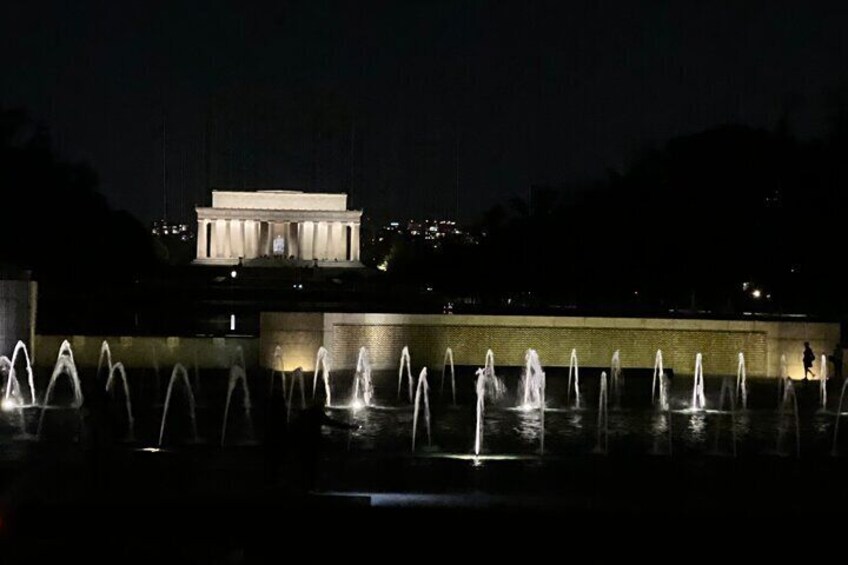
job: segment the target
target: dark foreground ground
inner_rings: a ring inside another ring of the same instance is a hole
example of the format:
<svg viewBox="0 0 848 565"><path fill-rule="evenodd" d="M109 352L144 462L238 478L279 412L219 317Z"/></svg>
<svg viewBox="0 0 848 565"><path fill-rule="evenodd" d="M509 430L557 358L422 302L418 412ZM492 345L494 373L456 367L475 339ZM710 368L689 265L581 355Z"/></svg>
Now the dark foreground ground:
<svg viewBox="0 0 848 565"><path fill-rule="evenodd" d="M449 562L465 559L503 561L642 558L724 559L747 547L760 559L771 554L818 556L841 544L848 505L848 451L843 440L835 457L830 455L834 416L817 414L818 387L799 385L802 449L798 459L791 434L777 456L776 391L770 385L752 386L750 419L769 429L762 439L750 431L736 458L730 455L728 434L710 426L729 417L711 415L699 449L687 448L689 416L677 414L674 456L648 454L652 441L619 430L613 434L609 455L591 455L595 432L594 394L587 382L590 410L584 413L585 434L575 436L578 448L556 450L559 435L552 429L545 458L538 457L537 439L521 442L519 451L503 448L522 434L521 419L513 412L491 410L487 420L499 429L483 443L493 453L521 453L504 458L455 456L422 448L416 457L407 451L412 411L375 410L361 423L379 426L378 438L400 437L368 450L362 437L350 444L346 431L325 441L315 474L303 453L291 446L273 451L260 432L257 443L239 445L236 436L223 449L217 436L222 398L214 396L211 382L202 386L207 412L199 411L204 442L161 451L143 447L156 445L160 415L138 391L137 443L97 442L98 435L82 434L83 440L34 441L37 412L26 426L30 437L22 439L8 422L0 446L0 563L238 563L335 560L419 563L427 553ZM434 430L439 443L451 442L444 427L461 430L458 445L470 449L473 410L455 425L452 409L434 404ZM637 409L612 412L611 420L637 421L641 410L650 409L650 383L631 378L627 405ZM78 417L70 410L64 419L53 413L49 436L76 435ZM709 401L716 405L721 382L707 383ZM391 378L379 398L392 398L396 381ZM553 428L564 416L551 412L547 423ZM678 382L679 395L687 398L691 385ZM336 418L352 419L346 412L330 411Z"/></svg>
<svg viewBox="0 0 848 565"><path fill-rule="evenodd" d="M597 556L652 554L672 539L709 548L725 539L744 544L762 539L762 552L778 548L784 535L793 540L810 539L840 529L848 504L848 461L841 457L800 459L772 456L743 458L701 456L696 458L588 456L571 458L473 461L461 459L368 455L323 457L318 482L310 488L295 457L272 469L261 447L218 448L199 447L159 453L119 449L94 454L75 447L34 445L24 464L5 465L0 475L0 517L1 563L40 563L57 557L68 563L114 562L244 563L288 559L380 559L428 550L453 555L481 555L530 551L540 558L548 551L568 547Z"/></svg>

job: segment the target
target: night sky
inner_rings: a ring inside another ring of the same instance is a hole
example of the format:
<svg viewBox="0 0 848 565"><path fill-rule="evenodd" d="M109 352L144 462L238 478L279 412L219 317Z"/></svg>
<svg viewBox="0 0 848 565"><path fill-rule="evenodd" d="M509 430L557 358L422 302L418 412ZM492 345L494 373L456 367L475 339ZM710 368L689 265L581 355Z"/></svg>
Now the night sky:
<svg viewBox="0 0 848 565"><path fill-rule="evenodd" d="M578 185L624 167L641 150L676 136L731 122L772 128L787 113L792 129L804 138L823 134L828 125L828 101L848 80L848 8L841 2L636 2L629 0L598 2L333 2L317 0L298 2L129 2L73 0L47 2L11 0L0 5L0 106L26 108L49 128L63 158L88 161L101 176L101 189L115 207L128 209L145 222L163 214L163 123L168 216L191 220L194 204L209 204L209 186L349 191L354 205L380 217L458 216L463 220L474 220L488 207L515 194L525 195L530 184Z"/></svg>

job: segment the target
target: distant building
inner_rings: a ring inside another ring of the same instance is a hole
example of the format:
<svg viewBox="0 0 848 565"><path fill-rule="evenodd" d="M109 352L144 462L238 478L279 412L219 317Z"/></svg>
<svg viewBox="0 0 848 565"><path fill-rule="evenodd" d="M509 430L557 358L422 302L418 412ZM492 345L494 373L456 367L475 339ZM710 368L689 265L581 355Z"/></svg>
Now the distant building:
<svg viewBox="0 0 848 565"><path fill-rule="evenodd" d="M265 190L245 192L215 190L212 194L212 207L196 207L198 219L197 255L196 264L236 264L241 261L250 262L277 264L316 263L320 266L358 266L360 254L360 224L362 211L347 210L347 195L280 190Z"/></svg>

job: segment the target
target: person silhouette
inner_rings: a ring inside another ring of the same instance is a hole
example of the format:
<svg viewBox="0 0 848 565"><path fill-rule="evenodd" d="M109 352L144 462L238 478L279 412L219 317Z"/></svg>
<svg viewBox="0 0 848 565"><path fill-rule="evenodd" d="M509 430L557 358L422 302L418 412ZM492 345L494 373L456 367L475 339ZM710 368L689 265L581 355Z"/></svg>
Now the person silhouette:
<svg viewBox="0 0 848 565"><path fill-rule="evenodd" d="M809 342L805 342L804 345L803 359L804 371L804 380L808 380L807 379L808 372L814 379L816 375L812 370L812 368L815 359L815 355L812 350L810 346Z"/></svg>

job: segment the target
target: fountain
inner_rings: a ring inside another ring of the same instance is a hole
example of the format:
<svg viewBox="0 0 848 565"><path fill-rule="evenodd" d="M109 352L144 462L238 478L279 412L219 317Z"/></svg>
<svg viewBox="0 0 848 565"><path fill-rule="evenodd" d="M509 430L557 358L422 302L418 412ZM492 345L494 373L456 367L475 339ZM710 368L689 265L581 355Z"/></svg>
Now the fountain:
<svg viewBox="0 0 848 565"><path fill-rule="evenodd" d="M448 347L445 352L443 360L443 368L440 389L440 393L443 393L444 387L446 369L449 363L451 374L452 405L456 406L456 392L455 379L454 362L452 349Z"/></svg>
<svg viewBox="0 0 848 565"><path fill-rule="evenodd" d="M306 397L303 371L301 367L298 367L292 372L290 386L287 396L287 421L289 421L291 412L292 400L294 393L295 384L299 384L301 401L301 409L306 409Z"/></svg>
<svg viewBox="0 0 848 565"><path fill-rule="evenodd" d="M539 392L540 400L538 405L540 416L540 455L544 455L545 447L545 420L546 398L546 378L545 373L542 371L540 366L539 368L540 381L539 386ZM538 362L538 355L537 357L537 364Z"/></svg>
<svg viewBox="0 0 848 565"><path fill-rule="evenodd" d="M36 405L36 394L34 380L34 374L32 368L31 362L26 345L23 341L18 340L14 348L11 360L9 360L8 371L8 377L7 382L10 384L14 382L18 387L18 398L17 402L19 406L24 407L23 396L20 392L19 388L20 384L17 379L16 366L18 356L22 351L26 363L27 381L30 388L31 405ZM3 401L9 398L8 392Z"/></svg>
<svg viewBox="0 0 848 565"><path fill-rule="evenodd" d="M475 455L479 455L481 450L483 435L483 425L487 377L485 368L476 370L477 379L476 382L476 397L477 395L476 412L475 441ZM488 352L487 354L487 365L488 363Z"/></svg>
<svg viewBox="0 0 848 565"><path fill-rule="evenodd" d="M423 397L424 407L424 418L426 427L428 447L431 446L431 431L430 420L429 397L429 387L427 379L427 370L425 366L421 371L419 376L415 394L414 405L412 445L412 451L414 452L416 447L416 443L418 419L422 396Z"/></svg>
<svg viewBox="0 0 848 565"><path fill-rule="evenodd" d="M125 399L125 404L128 420L128 434L130 438L134 437L134 420L131 403L130 394L125 368L121 362L111 365L105 386L106 393L111 393L116 374L120 376L122 382Z"/></svg>
<svg viewBox="0 0 848 565"><path fill-rule="evenodd" d="M11 360L4 355L0 355L0 371L6 375L6 380L2 389L3 394L2 409L5 411L10 411L18 407L22 404L22 399L20 391L20 386L16 378L13 379Z"/></svg>
<svg viewBox="0 0 848 565"><path fill-rule="evenodd" d="M670 386L670 382L667 374L663 372L659 376L659 389L658 393L659 407L659 411L668 412L670 409L669 396Z"/></svg>
<svg viewBox="0 0 848 565"><path fill-rule="evenodd" d="M354 382L354 389L352 401L353 408L356 409L371 405L373 394L373 387L371 379L371 367L369 354L367 349L364 346L360 348L357 360Z"/></svg>
<svg viewBox="0 0 848 565"><path fill-rule="evenodd" d="M246 370L243 347L240 345L236 345L233 350L233 357L231 365L239 366Z"/></svg>
<svg viewBox="0 0 848 565"><path fill-rule="evenodd" d="M83 397L81 385L70 344L65 339L60 347L59 354L46 391L43 403L44 410L42 410L39 420L37 435L40 439L43 427L44 419L48 408L56 408L50 404L51 396L59 376L66 374L71 380L73 391L74 399L69 408L79 410L83 403Z"/></svg>
<svg viewBox="0 0 848 565"><path fill-rule="evenodd" d="M107 340L103 340L101 346L97 366L96 377L99 378L104 359L105 359L106 363L107 375L112 371L113 364L111 350Z"/></svg>
<svg viewBox="0 0 848 565"><path fill-rule="evenodd" d="M401 354L398 372L398 391L397 395L399 400L402 384L402 378L404 367L406 368L408 386L409 402L413 403L413 378L411 374L411 369L410 356L408 346L404 346Z"/></svg>
<svg viewBox="0 0 848 565"><path fill-rule="evenodd" d="M10 411L23 408L24 404L24 400L20 388L20 384L16 377L13 365L9 358L4 355L0 356L0 369L6 374L6 380L3 388L2 411Z"/></svg>
<svg viewBox="0 0 848 565"><path fill-rule="evenodd" d="M520 386L523 390L523 398L520 407L527 410L537 408L545 408L542 401L545 379L545 375L541 367L537 351L533 349L528 349L525 354L525 368L521 378L521 382Z"/></svg>
<svg viewBox="0 0 848 565"><path fill-rule="evenodd" d="M608 385L606 372L602 372L600 379L600 389L598 405L597 434L596 446L594 452L600 454L608 454Z"/></svg>
<svg viewBox="0 0 848 565"><path fill-rule="evenodd" d="M246 373L243 367L237 365L233 365L230 370L229 380L224 412L221 436L221 446L224 446L228 421L228 414L233 393L238 383L241 382L243 395L243 405L244 415L248 428L252 435L251 407L249 390L247 380Z"/></svg>
<svg viewBox="0 0 848 565"><path fill-rule="evenodd" d="M659 386L658 399L659 408L660 412L659 417L663 419L658 423L657 428L658 432L664 432L667 439L667 454L672 456L673 450L673 434L672 415L670 410L669 397L670 383L667 375L662 371L658 377ZM659 444L659 435L655 436L653 453L657 454L660 453Z"/></svg>
<svg viewBox="0 0 848 565"><path fill-rule="evenodd" d="M785 354L781 354L780 361L780 375L778 381L778 400L777 398L778 410L781 406L783 401L784 391L785 385L789 378L787 366L787 362Z"/></svg>
<svg viewBox="0 0 848 565"><path fill-rule="evenodd" d="M581 400L579 382L579 367L576 349L572 349L571 352L569 364L569 370L567 394L567 403L571 404L572 382L575 397L574 406L575 409L580 409L581 405Z"/></svg>
<svg viewBox="0 0 848 565"><path fill-rule="evenodd" d="M800 425L797 399L793 384L791 380L787 378L784 389L784 393L779 412L780 419L777 443L777 453L781 455L786 455L785 448L786 425L785 418L787 411L791 411L793 416L796 445L796 457L800 459L800 440Z"/></svg>
<svg viewBox="0 0 848 565"><path fill-rule="evenodd" d="M329 407L331 403L330 374L330 365L328 359L328 352L326 348L322 346L318 349L316 356L316 361L314 366L313 381L313 391L312 398L315 399L317 387L317 381L320 370L325 390L325 406Z"/></svg>
<svg viewBox="0 0 848 565"><path fill-rule="evenodd" d="M821 357L820 378L820 396L821 410L825 411L827 407L827 389L826 385L827 381L827 356L823 354Z"/></svg>
<svg viewBox="0 0 848 565"><path fill-rule="evenodd" d="M46 407L50 406L49 401L57 380L60 375L65 374L71 378L74 395L74 400L70 408L80 408L83 403L83 397L81 389L81 385L70 344L66 339L61 345L55 366L45 394L43 405Z"/></svg>
<svg viewBox="0 0 848 565"><path fill-rule="evenodd" d="M658 395L657 387L658 381L660 384L660 396L662 387L661 381L664 374L663 365L663 360L662 351L658 349L656 352L653 373L651 391L652 404L656 405Z"/></svg>
<svg viewBox="0 0 848 565"><path fill-rule="evenodd" d="M197 443L198 437L194 395L189 381L188 374L183 364L177 363L174 367L168 384L160 429L158 445L161 447L163 442L166 422L172 396L173 387L178 379L183 383L189 405L189 410L192 428L193 440Z"/></svg>
<svg viewBox="0 0 848 565"><path fill-rule="evenodd" d="M704 387L703 366L701 353L697 353L696 357L691 408L694 410L703 410L706 406Z"/></svg>
<svg viewBox="0 0 848 565"><path fill-rule="evenodd" d="M736 397L742 399L742 408L747 410L747 394L748 396L746 373L746 368L744 354L740 351L738 355L738 360L736 384Z"/></svg>
<svg viewBox="0 0 848 565"><path fill-rule="evenodd" d="M286 391L286 376L283 363L283 351L281 346L277 345L274 350L273 363L271 370L269 391L273 390L274 380L275 375L279 372L280 376L282 390L285 395Z"/></svg>
<svg viewBox="0 0 848 565"><path fill-rule="evenodd" d="M23 406L24 402L20 390L20 385L14 375L11 362L5 355L0 355L0 371L5 372L7 377L3 390L3 398L0 402L0 411L5 412L18 411L19 427L22 433L25 433L25 420L23 410Z"/></svg>
<svg viewBox="0 0 848 565"><path fill-rule="evenodd" d="M834 431L833 445L832 446L831 455L837 455L837 443L839 428L840 420L842 413L843 408L843 404L845 396L846 388L848 388L848 380L845 380L841 390L839 402L835 420Z"/></svg>
<svg viewBox="0 0 848 565"><path fill-rule="evenodd" d="M736 458L737 452L736 419L735 414L736 414L734 393L729 378L723 378L719 401L719 414L717 415L716 436L714 447L714 451L718 454L723 414L725 411L725 399L730 410L729 412L731 420L732 454Z"/></svg>
<svg viewBox="0 0 848 565"><path fill-rule="evenodd" d="M61 344L58 352L57 359L64 357L69 357L71 362L75 364L72 347L68 340L64 340Z"/></svg>
<svg viewBox="0 0 848 565"><path fill-rule="evenodd" d="M486 354L484 368L477 371L478 376L482 372L484 377L483 382L487 394L494 400L499 400L506 394L506 387L502 380L495 375L494 356L493 352L490 348Z"/></svg>
<svg viewBox="0 0 848 565"><path fill-rule="evenodd" d="M611 361L611 367L610 371L612 392L617 406L620 407L621 401L621 397L623 386L623 381L620 357L620 350L616 350L613 354Z"/></svg>

